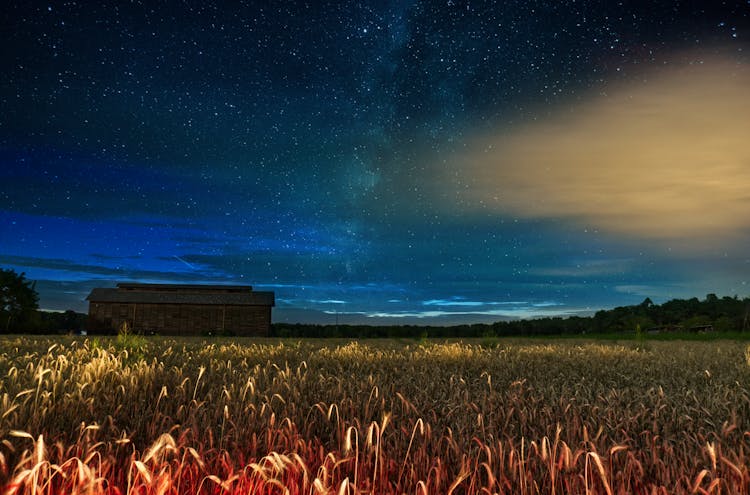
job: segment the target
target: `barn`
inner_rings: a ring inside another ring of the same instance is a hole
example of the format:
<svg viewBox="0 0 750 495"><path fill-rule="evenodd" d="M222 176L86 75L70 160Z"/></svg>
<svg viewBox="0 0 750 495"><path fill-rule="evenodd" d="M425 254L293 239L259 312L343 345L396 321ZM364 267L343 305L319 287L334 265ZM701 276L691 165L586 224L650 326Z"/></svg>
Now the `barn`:
<svg viewBox="0 0 750 495"><path fill-rule="evenodd" d="M125 325L135 333L168 335L215 335L266 336L270 335L271 309L275 304L274 292L253 291L251 286L119 283L116 288L94 288L87 298L89 305L88 329L94 333L115 333Z"/></svg>

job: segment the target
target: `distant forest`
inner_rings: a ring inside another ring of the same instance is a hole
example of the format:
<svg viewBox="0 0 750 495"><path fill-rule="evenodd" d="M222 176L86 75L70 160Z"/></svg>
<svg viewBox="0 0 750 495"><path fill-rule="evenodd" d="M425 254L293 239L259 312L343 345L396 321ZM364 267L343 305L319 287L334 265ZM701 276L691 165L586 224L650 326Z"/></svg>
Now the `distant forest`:
<svg viewBox="0 0 750 495"><path fill-rule="evenodd" d="M302 338L423 338L478 337L579 335L586 334L637 334L673 333L732 332L750 331L750 298L724 297L720 298L710 293L703 301L696 298L671 300L660 305L653 304L647 297L641 304L597 311L593 316L585 317L576 316L500 321L490 324L469 324L449 326L400 325L396 326L344 325L324 325L277 323L272 325L272 336ZM36 311L6 330L15 333L56 334L77 333L86 328L87 315L69 310L65 312Z"/></svg>
<svg viewBox="0 0 750 495"><path fill-rule="evenodd" d="M750 298L726 297L719 298L714 294L708 294L705 299L675 299L656 306L648 297L641 304L599 311L588 317L574 316L502 321L491 324L479 324L448 326L428 326L414 325L392 326L291 324L279 323L273 325L274 337L349 337L366 338L389 337L395 338L464 337L542 336L588 334L631 334L733 332L750 330Z"/></svg>
<svg viewBox="0 0 750 495"><path fill-rule="evenodd" d="M339 325L322 325L277 323L272 325L271 336L296 338L313 337L375 338L478 337L529 336L597 334L630 334L643 335L655 333L721 333L750 331L750 298L740 299L736 296L719 298L714 294L708 294L702 301L697 298L672 300L656 306L648 297L640 304L599 311L588 317L577 316L501 321L491 324L444 326L403 325L399 326ZM0 269L0 333L64 334L80 332L86 328L87 315L69 310L61 313L38 310L38 297L34 283L12 270ZM212 335L209 328L205 336Z"/></svg>
<svg viewBox="0 0 750 495"><path fill-rule="evenodd" d="M726 297L720 298L710 293L703 301L696 298L671 300L660 305L653 304L648 298L638 305L626 306L596 312L593 316L585 317L576 316L500 321L490 324L469 324L449 326L400 325L396 326L346 325L325 325L276 323L272 325L272 336L300 338L429 338L474 337L485 338L509 336L552 336L556 335L613 334L697 333L714 332L721 333L750 331L750 298ZM86 328L87 315L70 311L63 312L36 311L6 330L15 333L55 334L77 333Z"/></svg>

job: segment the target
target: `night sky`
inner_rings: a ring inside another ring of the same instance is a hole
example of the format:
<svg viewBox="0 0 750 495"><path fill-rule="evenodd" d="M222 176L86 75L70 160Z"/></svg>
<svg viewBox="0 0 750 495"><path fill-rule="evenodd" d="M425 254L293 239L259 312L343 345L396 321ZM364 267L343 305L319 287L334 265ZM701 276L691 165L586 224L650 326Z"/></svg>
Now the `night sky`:
<svg viewBox="0 0 750 495"><path fill-rule="evenodd" d="M277 293L274 321L375 324L483 322L510 318L581 314L619 305L707 295L750 296L750 1L614 2L579 1L291 2L135 1L35 2L4 2L0 22L0 265L23 273L36 282L42 309L85 311L88 290L122 281L247 284Z"/></svg>

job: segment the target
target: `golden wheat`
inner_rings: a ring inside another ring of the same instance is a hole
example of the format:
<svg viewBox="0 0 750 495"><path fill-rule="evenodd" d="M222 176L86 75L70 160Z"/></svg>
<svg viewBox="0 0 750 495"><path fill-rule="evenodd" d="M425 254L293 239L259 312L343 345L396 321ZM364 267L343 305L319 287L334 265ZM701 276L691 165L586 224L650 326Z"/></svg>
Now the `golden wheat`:
<svg viewBox="0 0 750 495"><path fill-rule="evenodd" d="M337 493L600 493L750 493L750 347L736 342L627 343L502 341L492 348L470 343L408 344L393 341L343 342L205 341L193 339L150 339L139 347L124 347L114 340L11 338L0 341L0 481L7 493Z"/></svg>

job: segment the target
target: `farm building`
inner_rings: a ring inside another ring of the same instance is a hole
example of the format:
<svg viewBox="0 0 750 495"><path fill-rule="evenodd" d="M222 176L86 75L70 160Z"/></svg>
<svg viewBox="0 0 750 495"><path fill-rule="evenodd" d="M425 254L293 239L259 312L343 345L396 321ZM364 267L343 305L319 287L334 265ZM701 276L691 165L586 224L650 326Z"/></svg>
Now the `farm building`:
<svg viewBox="0 0 750 495"><path fill-rule="evenodd" d="M271 309L275 304L274 292L254 292L250 286L216 285L183 285L161 284L119 283L116 288L94 288L87 298L89 302L89 316L88 327L91 332L106 333L116 332L126 324L131 331L138 333L168 335L208 335L269 336L271 320Z"/></svg>

